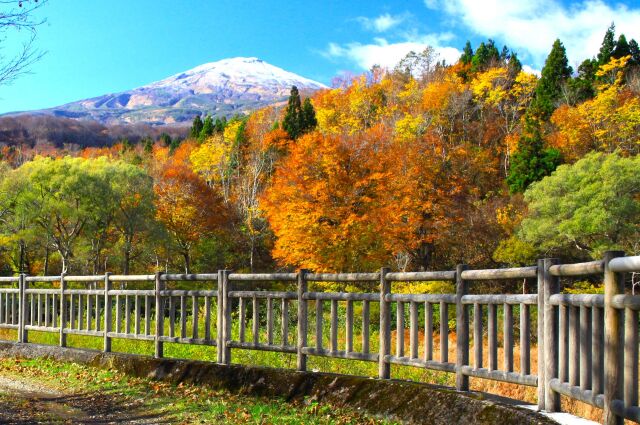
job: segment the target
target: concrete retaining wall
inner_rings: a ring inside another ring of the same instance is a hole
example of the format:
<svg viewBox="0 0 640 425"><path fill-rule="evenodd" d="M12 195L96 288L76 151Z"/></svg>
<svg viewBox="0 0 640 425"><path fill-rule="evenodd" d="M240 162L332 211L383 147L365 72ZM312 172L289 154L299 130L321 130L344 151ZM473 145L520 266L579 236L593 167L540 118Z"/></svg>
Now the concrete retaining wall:
<svg viewBox="0 0 640 425"><path fill-rule="evenodd" d="M146 377L176 384L181 382L252 395L284 399L288 401L305 398L338 406L346 406L365 411L371 414L408 423L441 425L460 424L511 424L515 425L542 424L556 424L551 420L537 413L505 404L492 397L477 393L462 393L436 386L395 380L383 380L323 373L317 373L235 365L228 366L207 362L171 359L156 359L144 356L67 348L34 344L21 344L9 342L0 342L0 357L31 358L49 358L57 360L85 364L100 368L111 368L138 377Z"/></svg>

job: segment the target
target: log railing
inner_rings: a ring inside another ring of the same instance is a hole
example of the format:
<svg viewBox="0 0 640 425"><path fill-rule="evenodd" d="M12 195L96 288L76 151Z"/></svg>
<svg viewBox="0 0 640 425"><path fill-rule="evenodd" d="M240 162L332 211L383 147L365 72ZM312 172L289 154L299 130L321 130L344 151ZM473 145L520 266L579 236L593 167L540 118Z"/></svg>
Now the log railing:
<svg viewBox="0 0 640 425"><path fill-rule="evenodd" d="M308 355L377 362L379 379L391 378L391 364L422 368L455 374L456 390L468 391L470 377L537 387L538 405L540 410L559 411L561 395L604 409L604 423L621 424L624 419L640 421L638 401L640 297L625 292L625 273L640 271L640 258L611 251L600 261L563 265L554 259L539 260L536 266L506 269L470 270L463 264L452 271L398 273L384 268L376 273L315 274L303 269L297 273L243 274L222 270L214 274L182 274L71 276L30 276L0 277L0 328L16 330L18 341L27 344L29 331L58 333L60 346L67 346L67 335L80 335L104 338L104 351L110 351L113 338L154 341L156 357L163 357L163 343L217 346L217 362L230 365L233 351L239 349L291 353L297 357L297 370L306 370ZM472 294L475 281L537 279L536 294ZM428 281L454 281L455 294L405 294L392 291L397 282L423 282ZM561 279L602 275L605 295L560 293ZM340 282L380 287L378 292L325 292L309 290L319 282ZM261 282L279 282L292 288L284 292L254 289ZM534 366L530 353L537 344L538 364ZM172 289L176 282L189 282L188 289ZM455 345L450 346L450 330L455 329ZM519 361L515 362L514 347L520 351ZM371 312L379 309L379 318Z"/></svg>

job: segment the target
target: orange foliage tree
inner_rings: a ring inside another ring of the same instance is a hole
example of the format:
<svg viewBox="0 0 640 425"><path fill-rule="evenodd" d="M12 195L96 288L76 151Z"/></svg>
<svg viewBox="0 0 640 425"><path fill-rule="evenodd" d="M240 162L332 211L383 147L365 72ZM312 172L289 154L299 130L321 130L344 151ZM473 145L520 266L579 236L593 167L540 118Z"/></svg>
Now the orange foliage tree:
<svg viewBox="0 0 640 425"><path fill-rule="evenodd" d="M262 204L276 238L273 256L283 264L309 268L319 271L343 270L350 271L377 268L395 258L399 269L405 269L423 243L432 243L437 229L448 221L441 201L449 185L438 187L435 183L442 168L419 152L433 142L427 138L414 144L394 143L389 131L382 126L376 126L363 133L341 137L312 133L300 138L275 172L272 184L262 198Z"/></svg>
<svg viewBox="0 0 640 425"><path fill-rule="evenodd" d="M232 217L221 196L185 165L170 163L164 167L157 179L154 188L156 196L156 217L163 224L175 243L184 260L185 273L189 273L191 265L191 252L194 246L205 237L211 236L229 227Z"/></svg>

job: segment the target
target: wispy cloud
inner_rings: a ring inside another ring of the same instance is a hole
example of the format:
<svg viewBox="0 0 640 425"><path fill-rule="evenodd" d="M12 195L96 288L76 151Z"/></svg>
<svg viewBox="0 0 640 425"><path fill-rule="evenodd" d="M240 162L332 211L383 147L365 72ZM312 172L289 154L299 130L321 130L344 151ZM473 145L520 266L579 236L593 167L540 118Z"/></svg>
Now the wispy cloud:
<svg viewBox="0 0 640 425"><path fill-rule="evenodd" d="M361 17L357 18L357 21L360 22L365 29L381 33L389 30L406 21L409 16L408 14L393 15L386 13L374 18L365 17Z"/></svg>
<svg viewBox="0 0 640 425"><path fill-rule="evenodd" d="M326 57L346 59L356 65L363 70L367 70L375 65L379 65L385 68L393 68L409 51L420 52L429 46L433 47L439 56L439 60L444 60L448 63L455 63L459 58L461 53L458 49L451 47L443 46L442 41L448 38L448 34L442 35L423 35L407 36L402 40L395 42L390 42L386 39L381 37L374 38L373 42L367 43L352 42L344 44L330 43L327 48L323 53Z"/></svg>
<svg viewBox="0 0 640 425"><path fill-rule="evenodd" d="M557 0L488 0L484 1L472 0L423 0L428 8L441 11L480 35L491 38L495 38L526 55L529 63L537 68L541 67L555 39L559 38L567 49L568 56L573 66L582 60L597 54L605 31L611 22L615 22L617 33L624 33L629 38L640 38L640 5L634 1L634 6L628 6L622 3L608 4L600 0L575 1L566 5Z"/></svg>

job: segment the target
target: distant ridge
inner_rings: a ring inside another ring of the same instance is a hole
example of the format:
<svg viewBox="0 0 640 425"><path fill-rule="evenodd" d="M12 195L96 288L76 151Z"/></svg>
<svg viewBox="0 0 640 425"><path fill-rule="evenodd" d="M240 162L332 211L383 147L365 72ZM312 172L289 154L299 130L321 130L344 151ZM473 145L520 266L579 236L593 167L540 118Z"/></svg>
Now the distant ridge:
<svg viewBox="0 0 640 425"><path fill-rule="evenodd" d="M327 87L320 83L287 71L254 57L235 57L205 64L156 82L131 90L96 97L42 110L7 114L11 116L28 114L33 115L48 115L73 119L85 119L94 120L106 125L118 125L136 123L156 125L186 125L198 114L209 114L220 117L246 113L264 106L286 99L292 85L296 85L302 92L312 92Z"/></svg>

